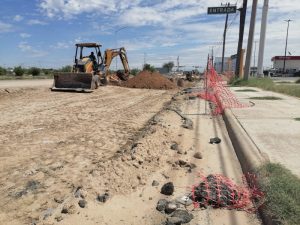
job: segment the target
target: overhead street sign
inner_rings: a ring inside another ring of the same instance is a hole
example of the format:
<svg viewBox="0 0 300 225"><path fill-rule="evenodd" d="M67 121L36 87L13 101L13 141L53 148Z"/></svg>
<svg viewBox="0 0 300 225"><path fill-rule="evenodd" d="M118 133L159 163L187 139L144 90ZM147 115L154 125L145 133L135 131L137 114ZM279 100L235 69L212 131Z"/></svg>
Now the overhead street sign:
<svg viewBox="0 0 300 225"><path fill-rule="evenodd" d="M236 13L236 6L226 6L222 7L208 7L208 9L207 13L210 14L229 14Z"/></svg>

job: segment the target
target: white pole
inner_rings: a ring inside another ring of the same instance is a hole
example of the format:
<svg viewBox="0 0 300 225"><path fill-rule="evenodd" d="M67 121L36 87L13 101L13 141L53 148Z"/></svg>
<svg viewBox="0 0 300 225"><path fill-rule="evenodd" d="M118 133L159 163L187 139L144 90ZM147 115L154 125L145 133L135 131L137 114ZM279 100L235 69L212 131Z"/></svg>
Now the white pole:
<svg viewBox="0 0 300 225"><path fill-rule="evenodd" d="M268 10L269 0L264 0L264 3L262 11L261 29L260 34L259 54L258 57L258 77L263 77L263 64L264 56L265 40L267 24L267 18Z"/></svg>

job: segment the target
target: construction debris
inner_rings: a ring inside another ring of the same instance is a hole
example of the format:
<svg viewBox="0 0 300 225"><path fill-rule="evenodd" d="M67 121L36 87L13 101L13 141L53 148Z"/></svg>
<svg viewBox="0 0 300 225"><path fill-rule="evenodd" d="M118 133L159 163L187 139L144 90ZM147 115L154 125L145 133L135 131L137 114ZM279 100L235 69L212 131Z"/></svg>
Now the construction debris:
<svg viewBox="0 0 300 225"><path fill-rule="evenodd" d="M217 144L221 143L221 139L217 137L213 138L211 138L209 143L212 144Z"/></svg>
<svg viewBox="0 0 300 225"><path fill-rule="evenodd" d="M254 185L251 187L247 186L246 178L242 181L244 181L243 185L238 186L230 179L224 176L216 174L216 175L211 174L206 177L202 177L201 182L197 185L193 186L192 191L192 197L195 207L204 207L211 206L215 208L219 208L238 209L253 212L261 205L254 206L253 204L254 200L260 200L263 198L264 194ZM255 177L249 176L251 183L255 185Z"/></svg>
<svg viewBox="0 0 300 225"><path fill-rule="evenodd" d="M161 189L161 194L168 195L172 195L174 191L174 186L172 182L167 182L169 183L164 184Z"/></svg>

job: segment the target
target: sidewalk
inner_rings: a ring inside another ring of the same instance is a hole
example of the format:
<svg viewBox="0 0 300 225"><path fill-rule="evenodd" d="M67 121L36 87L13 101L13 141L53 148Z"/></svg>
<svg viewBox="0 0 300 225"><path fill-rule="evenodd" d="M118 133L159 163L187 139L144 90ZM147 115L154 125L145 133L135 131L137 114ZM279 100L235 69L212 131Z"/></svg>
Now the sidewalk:
<svg viewBox="0 0 300 225"><path fill-rule="evenodd" d="M242 103L246 103L250 101L255 103L255 106L248 108L240 108L232 109L233 113L243 128L257 146L261 152L263 152L267 154L271 162L275 162L280 163L290 170L300 178L300 121L297 121L293 118L300 118L300 99L272 92L250 87L232 87L231 90ZM282 100L265 100L249 99L253 97L263 97L268 96L278 97ZM244 90L249 89L255 90L258 92L239 92L236 90Z"/></svg>

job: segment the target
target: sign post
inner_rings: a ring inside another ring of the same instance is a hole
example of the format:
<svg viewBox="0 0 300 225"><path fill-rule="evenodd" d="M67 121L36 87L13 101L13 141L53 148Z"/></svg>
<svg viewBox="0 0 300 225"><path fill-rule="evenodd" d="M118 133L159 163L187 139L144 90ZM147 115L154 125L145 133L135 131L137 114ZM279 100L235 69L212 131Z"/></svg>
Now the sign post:
<svg viewBox="0 0 300 225"><path fill-rule="evenodd" d="M225 14L226 14L225 26L223 36L223 43L222 60L221 71L223 74L224 66L224 60L225 48L226 36L227 28L228 18L228 14L231 14L236 13L236 6L230 6L230 3L228 3L224 6L218 7L208 7L207 13L209 14L207 15Z"/></svg>

